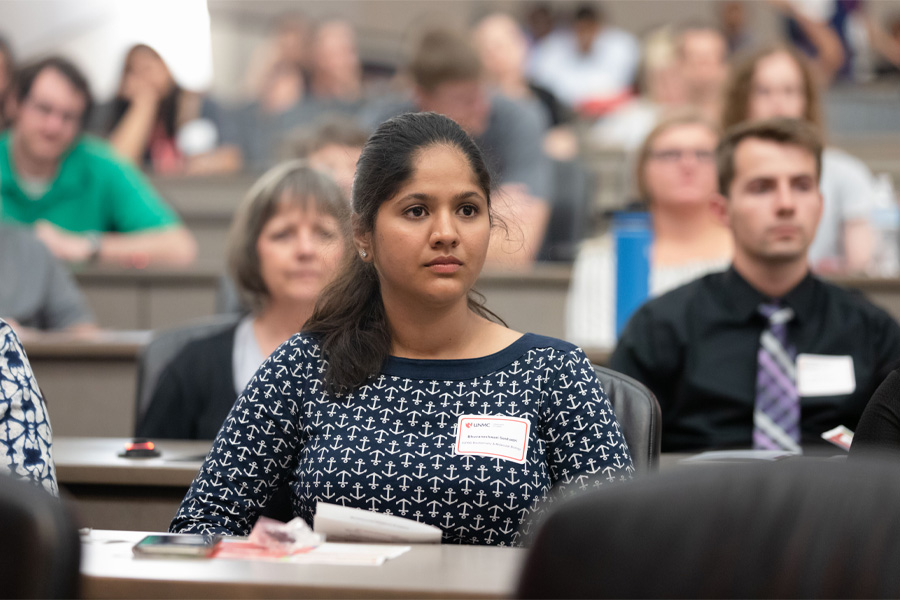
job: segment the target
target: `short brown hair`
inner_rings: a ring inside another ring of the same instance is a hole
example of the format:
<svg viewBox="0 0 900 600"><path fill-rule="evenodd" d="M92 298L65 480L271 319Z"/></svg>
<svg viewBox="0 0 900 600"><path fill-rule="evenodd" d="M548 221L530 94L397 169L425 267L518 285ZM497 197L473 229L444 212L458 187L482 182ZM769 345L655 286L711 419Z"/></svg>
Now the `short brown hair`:
<svg viewBox="0 0 900 600"><path fill-rule="evenodd" d="M727 198L730 187L735 177L734 155L739 144L746 139L757 139L774 142L783 145L799 146L814 156L816 165L816 181L821 175L821 161L823 145L822 140L816 128L804 119L775 118L766 120L746 122L735 126L726 131L716 150L719 193Z"/></svg>
<svg viewBox="0 0 900 600"><path fill-rule="evenodd" d="M635 183L639 198L642 203L648 204L651 200L644 173L651 154L655 140L662 134L671 128L684 125L697 125L706 127L719 139L721 132L717 126L694 109L684 109L670 114L661 120L657 124L647 135L638 150L635 159L635 168L634 173Z"/></svg>
<svg viewBox="0 0 900 600"><path fill-rule="evenodd" d="M229 270L243 304L256 313L264 309L269 297L269 293L261 274L257 243L263 227L273 216L281 203L313 207L319 212L334 217L338 222L342 239L338 243L342 243L345 252L351 251L352 241L349 206L343 194L332 178L310 167L306 161L294 160L280 163L261 176L252 186L237 209L229 232L227 252Z"/></svg>
<svg viewBox="0 0 900 600"><path fill-rule="evenodd" d="M409 65L408 69L413 81L418 87L427 92L432 92L443 83L476 80L482 75L482 65L477 51L465 36L447 29L435 29L425 33L419 41Z"/></svg>
<svg viewBox="0 0 900 600"><path fill-rule="evenodd" d="M319 118L308 128L301 128L292 133L288 140L287 153L290 158L306 158L328 146L333 145L362 148L368 138L368 132L358 125L356 121L347 115L333 114L328 114Z"/></svg>
<svg viewBox="0 0 900 600"><path fill-rule="evenodd" d="M808 60L795 49L782 45L769 45L746 56L734 64L724 89L724 98L721 125L725 130L748 119L753 80L757 64L763 59L773 55L783 53L789 55L799 67L802 75L805 100L804 118L819 128L823 125L822 112L818 85Z"/></svg>

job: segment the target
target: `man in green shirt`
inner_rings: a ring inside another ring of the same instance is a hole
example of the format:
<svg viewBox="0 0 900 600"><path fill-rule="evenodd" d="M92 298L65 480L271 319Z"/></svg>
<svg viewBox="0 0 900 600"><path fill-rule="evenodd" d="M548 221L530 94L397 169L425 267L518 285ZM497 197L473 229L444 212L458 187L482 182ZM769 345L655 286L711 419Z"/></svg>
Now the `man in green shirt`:
<svg viewBox="0 0 900 600"><path fill-rule="evenodd" d="M10 223L34 224L37 235L57 257L71 261L98 261L143 267L150 263L184 264L194 260L197 246L193 237L140 173L116 155L105 142L81 133L92 103L87 81L74 65L61 58L51 57L24 70L19 81L17 118L13 127L0 138L0 220Z"/></svg>

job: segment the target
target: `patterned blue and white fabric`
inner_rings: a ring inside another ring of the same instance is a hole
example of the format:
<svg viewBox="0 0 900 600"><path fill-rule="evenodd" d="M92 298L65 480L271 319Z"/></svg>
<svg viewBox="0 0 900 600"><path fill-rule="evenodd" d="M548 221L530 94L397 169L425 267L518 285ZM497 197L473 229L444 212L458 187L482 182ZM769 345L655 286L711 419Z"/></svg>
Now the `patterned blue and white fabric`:
<svg viewBox="0 0 900 600"><path fill-rule="evenodd" d="M55 467L52 458L52 430L44 402L23 349L15 333L7 323L0 319L0 451L2 455L0 467L17 477L34 481L55 495L58 494Z"/></svg>
<svg viewBox="0 0 900 600"><path fill-rule="evenodd" d="M290 486L294 513L311 523L318 500L414 519L443 529L443 542L503 545L520 545L536 504L554 487L572 490L604 485L630 478L634 467L610 402L583 351L570 343L528 333L502 351L482 358L457 360L420 360L389 358L381 372L350 394L338 397L322 392L326 362L315 339L299 333L279 347L261 366L224 423L201 470L187 494L170 528L174 532L211 532L246 535L273 492L285 483ZM526 458L523 463L488 456L456 453L457 422L462 415L512 416L530 421Z"/></svg>

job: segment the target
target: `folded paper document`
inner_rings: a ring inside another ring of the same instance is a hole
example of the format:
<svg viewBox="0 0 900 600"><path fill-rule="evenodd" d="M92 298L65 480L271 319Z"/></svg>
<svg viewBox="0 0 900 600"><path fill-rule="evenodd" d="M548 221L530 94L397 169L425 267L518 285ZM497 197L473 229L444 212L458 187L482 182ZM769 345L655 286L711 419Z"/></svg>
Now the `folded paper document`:
<svg viewBox="0 0 900 600"><path fill-rule="evenodd" d="M325 535L328 541L388 542L395 543L441 543L441 529L409 519L353 508L345 507L333 504L318 502L314 518L313 529L316 533Z"/></svg>

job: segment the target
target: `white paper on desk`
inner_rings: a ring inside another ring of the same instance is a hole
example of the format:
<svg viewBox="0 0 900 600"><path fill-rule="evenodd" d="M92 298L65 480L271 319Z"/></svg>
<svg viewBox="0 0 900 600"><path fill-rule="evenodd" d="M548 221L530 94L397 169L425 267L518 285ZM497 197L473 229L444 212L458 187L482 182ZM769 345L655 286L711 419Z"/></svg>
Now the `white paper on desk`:
<svg viewBox="0 0 900 600"><path fill-rule="evenodd" d="M783 450L764 450L744 449L742 450L733 450L707 451L682 459L682 462L716 462L739 461L773 461L792 456L796 456L800 453Z"/></svg>
<svg viewBox="0 0 900 600"><path fill-rule="evenodd" d="M402 543L440 543L442 533L439 528L404 518L322 502L318 502L314 519L313 529L316 533L325 534L327 540Z"/></svg>
<svg viewBox="0 0 900 600"><path fill-rule="evenodd" d="M294 555L287 560L291 563L325 565L372 566L380 566L387 560L395 558L409 551L412 547L397 545L325 543L308 552Z"/></svg>

